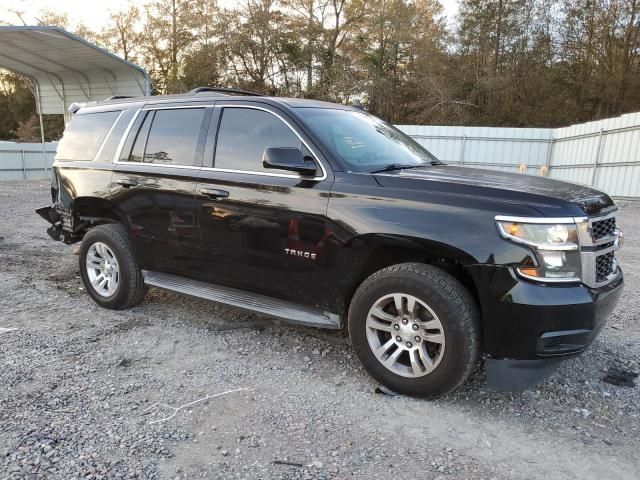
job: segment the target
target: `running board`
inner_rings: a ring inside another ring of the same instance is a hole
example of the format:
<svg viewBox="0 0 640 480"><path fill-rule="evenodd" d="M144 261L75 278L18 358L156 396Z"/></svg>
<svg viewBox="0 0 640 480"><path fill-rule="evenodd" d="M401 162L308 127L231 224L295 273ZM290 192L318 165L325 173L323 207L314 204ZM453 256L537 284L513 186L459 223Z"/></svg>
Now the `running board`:
<svg viewBox="0 0 640 480"><path fill-rule="evenodd" d="M202 282L169 274L143 270L144 283L148 285L204 299L239 308L256 313L286 321L290 323L321 328L336 329L340 328L341 324L339 316L335 314L322 312L318 309L258 294L251 293L236 289Z"/></svg>

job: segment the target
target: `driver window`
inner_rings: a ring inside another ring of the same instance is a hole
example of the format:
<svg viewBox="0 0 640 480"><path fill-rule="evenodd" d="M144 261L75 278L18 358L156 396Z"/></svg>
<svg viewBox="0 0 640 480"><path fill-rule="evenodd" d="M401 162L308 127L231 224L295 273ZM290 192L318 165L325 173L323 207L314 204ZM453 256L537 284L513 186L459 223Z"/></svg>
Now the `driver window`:
<svg viewBox="0 0 640 480"><path fill-rule="evenodd" d="M222 112L218 134L214 166L217 168L274 173L274 169L265 169L262 165L262 158L265 149L273 147L289 147L302 148L303 145L298 137L287 124L274 115L266 111L248 108L232 107L225 107ZM309 155L308 151L303 147L303 155Z"/></svg>

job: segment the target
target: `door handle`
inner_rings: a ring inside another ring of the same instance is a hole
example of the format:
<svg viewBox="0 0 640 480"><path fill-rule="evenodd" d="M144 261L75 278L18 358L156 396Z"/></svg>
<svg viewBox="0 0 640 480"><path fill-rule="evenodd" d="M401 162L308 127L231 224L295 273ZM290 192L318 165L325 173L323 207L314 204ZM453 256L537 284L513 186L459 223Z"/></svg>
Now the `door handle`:
<svg viewBox="0 0 640 480"><path fill-rule="evenodd" d="M229 197L229 192L224 190L203 188L199 192L200 194L208 197L212 199L221 199Z"/></svg>
<svg viewBox="0 0 640 480"><path fill-rule="evenodd" d="M121 179L116 181L116 183L120 185L124 188L129 188L134 187L138 185L138 181L131 179Z"/></svg>

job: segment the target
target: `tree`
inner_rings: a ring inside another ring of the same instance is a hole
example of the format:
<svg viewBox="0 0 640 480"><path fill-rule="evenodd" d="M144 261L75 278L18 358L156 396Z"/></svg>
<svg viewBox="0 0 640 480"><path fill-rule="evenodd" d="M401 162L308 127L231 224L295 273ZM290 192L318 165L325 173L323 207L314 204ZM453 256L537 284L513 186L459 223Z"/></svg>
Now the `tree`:
<svg viewBox="0 0 640 480"><path fill-rule="evenodd" d="M577 102L573 105L578 111L580 117L593 117L600 118L613 115L623 110L636 110L640 108L640 2L636 0L562 0L562 8L565 21L561 30L562 48L561 56L563 71L570 83L570 87L575 93Z"/></svg>
<svg viewBox="0 0 640 480"><path fill-rule="evenodd" d="M136 62L135 51L141 40L141 33L138 29L138 25L140 21L140 11L135 5L129 5L126 9L117 11L111 11L109 17L107 25L101 34L103 40L111 51L121 56L124 60Z"/></svg>
<svg viewBox="0 0 640 480"><path fill-rule="evenodd" d="M262 92L275 91L278 83L282 80L281 72L277 71L275 67L275 57L279 50L280 43L279 35L280 27L285 17L277 7L276 0L248 0L244 8L228 10L223 15L225 26L222 36L229 50L230 67L237 83L251 89Z"/></svg>
<svg viewBox="0 0 640 480"><path fill-rule="evenodd" d="M146 65L154 80L154 86L161 93L176 93L183 90L180 80L180 68L183 57L193 42L194 36L192 31L194 15L193 3L188 0L156 0L145 5L146 21L140 38L142 54L146 57Z"/></svg>
<svg viewBox="0 0 640 480"><path fill-rule="evenodd" d="M640 110L640 0L461 0L456 26L447 29L442 19L442 9L438 0L244 0L223 9L216 0L149 0L140 10L132 4L111 13L104 29L100 33L70 22L68 16L46 10L37 16L39 23L58 25L145 67L152 78L156 93L174 93L205 85L237 87L273 94L314 98L340 102L362 101L371 112L395 123L459 124L552 127L591 120ZM11 87L0 93L0 136L15 138L17 131L28 132L31 103L26 81L4 75Z"/></svg>
<svg viewBox="0 0 640 480"><path fill-rule="evenodd" d="M56 26L69 31L69 19L67 13L59 14L51 10L44 10L35 18L39 25L43 25Z"/></svg>
<svg viewBox="0 0 640 480"><path fill-rule="evenodd" d="M433 107L431 92L439 82L429 71L439 69L443 51L444 25L437 18L442 10L441 4L433 0L377 0L368 3L366 15L353 36L352 43L361 86L365 87L367 107L370 111L393 121L409 117L415 109Z"/></svg>

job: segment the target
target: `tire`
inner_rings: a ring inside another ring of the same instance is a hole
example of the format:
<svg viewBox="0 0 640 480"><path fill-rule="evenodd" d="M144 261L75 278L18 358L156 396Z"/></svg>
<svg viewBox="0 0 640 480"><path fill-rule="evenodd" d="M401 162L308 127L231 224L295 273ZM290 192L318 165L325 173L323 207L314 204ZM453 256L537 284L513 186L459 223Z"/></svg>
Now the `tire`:
<svg viewBox="0 0 640 480"><path fill-rule="evenodd" d="M351 302L348 317L348 330L354 350L369 373L381 384L398 393L416 397L431 398L453 391L466 380L478 362L480 351L480 336L478 308L469 292L456 278L444 271L429 265L417 263L402 263L380 270L366 279L357 290Z"/></svg>
<svg viewBox="0 0 640 480"><path fill-rule="evenodd" d="M145 285L140 267L136 261L131 243L124 227L119 224L108 224L97 226L89 230L83 238L80 248L79 263L81 275L86 290L96 303L103 307L116 310L126 309L134 306L141 302L147 290ZM94 287L92 280L100 285Z"/></svg>

